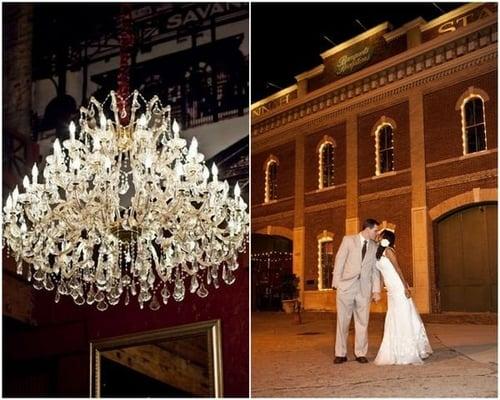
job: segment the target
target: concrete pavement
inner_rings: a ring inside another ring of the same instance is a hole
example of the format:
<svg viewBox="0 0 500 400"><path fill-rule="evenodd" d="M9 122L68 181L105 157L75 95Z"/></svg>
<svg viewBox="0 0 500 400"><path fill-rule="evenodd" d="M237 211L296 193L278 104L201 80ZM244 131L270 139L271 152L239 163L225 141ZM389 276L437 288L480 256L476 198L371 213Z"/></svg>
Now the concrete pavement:
<svg viewBox="0 0 500 400"><path fill-rule="evenodd" d="M372 364L382 338L383 314L373 314L370 318L368 364L360 364L353 360L353 331L349 340L349 362L339 365L333 365L335 315L331 313L302 313L303 324L295 325L292 316L273 312L254 312L252 316L252 397L497 397L497 325L458 323L426 323L426 328L434 353L422 366L376 366Z"/></svg>

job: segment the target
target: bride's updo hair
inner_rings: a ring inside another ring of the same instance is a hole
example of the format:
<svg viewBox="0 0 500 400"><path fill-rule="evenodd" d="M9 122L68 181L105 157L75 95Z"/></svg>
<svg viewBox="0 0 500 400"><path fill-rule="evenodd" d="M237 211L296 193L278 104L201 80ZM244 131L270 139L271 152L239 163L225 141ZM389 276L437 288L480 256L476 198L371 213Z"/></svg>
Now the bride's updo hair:
<svg viewBox="0 0 500 400"><path fill-rule="evenodd" d="M395 233L391 231L387 230L383 230L380 235L380 240L381 242L384 238L385 239L389 241L389 247L394 247L395 239ZM379 260L387 247L383 247L379 241L379 245L376 254L376 259Z"/></svg>

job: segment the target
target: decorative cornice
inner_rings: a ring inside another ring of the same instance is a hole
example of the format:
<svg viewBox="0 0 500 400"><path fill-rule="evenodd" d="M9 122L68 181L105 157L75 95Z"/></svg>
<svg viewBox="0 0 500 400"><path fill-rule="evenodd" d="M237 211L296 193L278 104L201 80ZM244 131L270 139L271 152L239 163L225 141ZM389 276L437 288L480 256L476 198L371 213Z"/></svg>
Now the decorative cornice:
<svg viewBox="0 0 500 400"><path fill-rule="evenodd" d="M339 81L326 86L296 100L291 104L269 111L265 116L252 119L252 136L258 136L266 132L278 130L284 125L288 125L341 104L358 98L369 97L381 88L387 88L405 84L408 80L415 79L434 74L443 69L450 68L455 63L473 59L481 59L484 63L485 52L495 52L491 59L496 59L497 48L496 44L497 40L496 27L496 16L491 16L483 19L472 27L464 27L456 34L439 37L391 58L379 63Z"/></svg>
<svg viewBox="0 0 500 400"><path fill-rule="evenodd" d="M308 71L307 71L295 76L295 78L298 82L299 81L310 78L317 75L322 73L324 70L324 65L322 64Z"/></svg>
<svg viewBox="0 0 500 400"><path fill-rule="evenodd" d="M444 14L422 26L420 28L422 32L428 30L441 24L460 15L479 7L485 4L477 1L476 3L469 3L456 9Z"/></svg>
<svg viewBox="0 0 500 400"><path fill-rule="evenodd" d="M261 106L288 94L298 89L296 84L294 84L275 93L263 99L256 102L251 105L251 110L253 110Z"/></svg>
<svg viewBox="0 0 500 400"><path fill-rule="evenodd" d="M494 178L498 178L498 172L497 168L486 170L463 175L440 179L435 180L427 182L426 188L430 190L435 189L439 189L448 186L452 186L487 179Z"/></svg>
<svg viewBox="0 0 500 400"><path fill-rule="evenodd" d="M360 42L374 35L379 32L390 29L391 27L388 21L378 25L358 35L353 38L334 47L320 54L323 60L329 57L354 45L355 44Z"/></svg>
<svg viewBox="0 0 500 400"><path fill-rule="evenodd" d="M387 43L405 34L410 30L413 28L421 26L427 23L422 17L419 17L405 24L399 28L395 30L389 32L383 35L384 39L385 39Z"/></svg>
<svg viewBox="0 0 500 400"><path fill-rule="evenodd" d="M340 104L332 111L326 109L332 106L333 93L328 98L318 99L314 106L295 110L292 114L272 121L268 120L254 125L252 133L264 127L265 134L252 134L253 150L259 147L260 139L270 145L269 137L279 137L281 142L288 134L294 136L296 132L303 131L307 132L319 128L333 120L338 120L353 111L370 107L375 104L379 104L386 100L397 102L402 101L394 99L400 98L408 91L430 83L436 82L462 71L478 70L481 65L497 60L497 46L492 45L473 54L469 57L465 56L460 57L455 65L440 65L426 74L420 74L416 77L410 76L402 82L398 82L385 86L345 103L342 108ZM491 63L487 72L496 68L496 63ZM310 115L322 111L318 116Z"/></svg>

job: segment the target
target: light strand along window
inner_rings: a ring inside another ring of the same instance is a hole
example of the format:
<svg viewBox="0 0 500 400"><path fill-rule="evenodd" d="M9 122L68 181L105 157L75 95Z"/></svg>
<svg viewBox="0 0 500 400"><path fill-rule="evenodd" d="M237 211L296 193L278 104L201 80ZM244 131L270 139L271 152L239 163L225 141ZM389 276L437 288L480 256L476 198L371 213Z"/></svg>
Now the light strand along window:
<svg viewBox="0 0 500 400"><path fill-rule="evenodd" d="M277 177L278 167L279 164L276 158L273 156L266 162L265 177L265 201L266 203L277 199L278 197L277 189L278 189Z"/></svg>
<svg viewBox="0 0 500 400"><path fill-rule="evenodd" d="M377 161L376 176L384 173L389 172L394 170L394 143L393 130L392 126L388 124L384 124L378 129L376 138L377 142L376 144L377 154Z"/></svg>
<svg viewBox="0 0 500 400"><path fill-rule="evenodd" d="M320 171L320 189L323 188L330 187L334 185L334 147L332 143L326 142L321 146L320 151L320 161L319 165Z"/></svg>
<svg viewBox="0 0 500 400"><path fill-rule="evenodd" d="M319 290L332 289L332 282L334 262L333 240L329 237L325 237L318 240L319 253L318 274L319 275L318 288Z"/></svg>
<svg viewBox="0 0 500 400"><path fill-rule="evenodd" d="M476 96L468 99L463 106L463 115L465 147L465 154L467 154L481 151L486 149L486 133L484 109L484 102L480 97Z"/></svg>

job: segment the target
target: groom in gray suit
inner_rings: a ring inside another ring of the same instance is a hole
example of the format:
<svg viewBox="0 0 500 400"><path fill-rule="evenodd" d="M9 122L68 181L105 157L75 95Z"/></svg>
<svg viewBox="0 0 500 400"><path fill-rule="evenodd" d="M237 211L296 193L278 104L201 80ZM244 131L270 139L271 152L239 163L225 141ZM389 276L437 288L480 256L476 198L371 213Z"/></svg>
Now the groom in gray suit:
<svg viewBox="0 0 500 400"><path fill-rule="evenodd" d="M377 303L380 299L380 276L378 271L375 267L377 244L374 240L378 230L379 223L373 219L367 219L363 224L362 231L356 235L344 236L336 256L333 274L332 287L337 289L336 298L337 317L335 351L335 365L347 361L347 343L350 322L354 312L355 330L355 346L354 351L357 362L367 363L368 339L367 331L369 318L371 298Z"/></svg>

